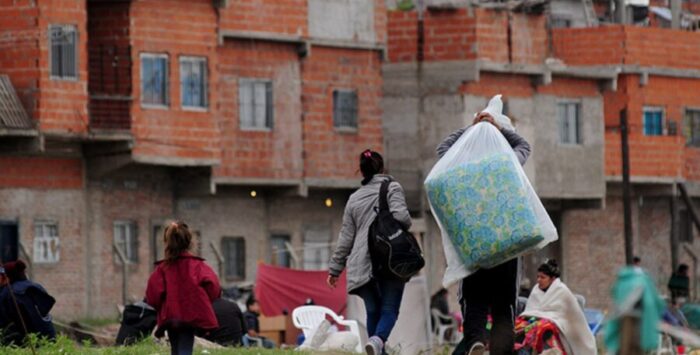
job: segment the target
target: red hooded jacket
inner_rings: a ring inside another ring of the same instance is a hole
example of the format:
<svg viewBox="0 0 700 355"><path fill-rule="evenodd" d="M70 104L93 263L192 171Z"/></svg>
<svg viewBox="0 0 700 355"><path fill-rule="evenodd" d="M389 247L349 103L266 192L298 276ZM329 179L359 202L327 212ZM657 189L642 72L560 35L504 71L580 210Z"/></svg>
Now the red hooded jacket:
<svg viewBox="0 0 700 355"><path fill-rule="evenodd" d="M210 330L218 328L218 323L212 307L212 301L220 297L221 290L218 278L212 269L200 258L184 252L174 263L170 264L160 261L149 279L146 294L146 302L157 310L158 314L157 323L159 328L171 326L186 325L197 329Z"/></svg>

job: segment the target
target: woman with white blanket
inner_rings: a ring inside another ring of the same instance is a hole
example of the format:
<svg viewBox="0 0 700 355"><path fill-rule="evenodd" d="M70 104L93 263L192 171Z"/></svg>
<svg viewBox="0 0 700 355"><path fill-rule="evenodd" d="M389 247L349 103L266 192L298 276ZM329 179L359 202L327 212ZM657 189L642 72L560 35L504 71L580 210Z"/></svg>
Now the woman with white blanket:
<svg viewBox="0 0 700 355"><path fill-rule="evenodd" d="M559 278L560 274L556 261L550 260L538 268L537 287L533 290L528 300L525 310L519 317L516 323L516 350L526 353L538 354L550 349L554 353L561 353L569 355L597 355L596 341L589 328L582 309L574 295Z"/></svg>

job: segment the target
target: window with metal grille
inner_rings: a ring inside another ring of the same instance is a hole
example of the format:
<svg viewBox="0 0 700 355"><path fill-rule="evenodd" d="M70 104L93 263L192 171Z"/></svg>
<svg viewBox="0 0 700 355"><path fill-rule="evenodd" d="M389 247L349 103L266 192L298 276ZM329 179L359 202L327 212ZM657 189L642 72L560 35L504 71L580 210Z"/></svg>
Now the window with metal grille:
<svg viewBox="0 0 700 355"><path fill-rule="evenodd" d="M77 47L77 31L76 26L70 25L50 25L49 30L50 34L49 38L50 44L50 48L49 52L51 67L51 77L55 79L77 79L77 60L78 56Z"/></svg>
<svg viewBox="0 0 700 355"><path fill-rule="evenodd" d="M239 79L239 110L240 128L247 130L268 130L273 128L273 114L274 110L272 82L269 80L247 79Z"/></svg>
<svg viewBox="0 0 700 355"><path fill-rule="evenodd" d="M331 235L331 229L327 226L310 226L305 229L303 245L303 262L305 270L325 270L328 268L328 264L330 257Z"/></svg>
<svg viewBox="0 0 700 355"><path fill-rule="evenodd" d="M122 251L129 263L138 263L138 249L137 226L135 222L131 221L114 221L114 240L118 248ZM115 261L120 262L119 257L115 254Z"/></svg>
<svg viewBox="0 0 700 355"><path fill-rule="evenodd" d="M572 102L558 103L558 111L560 134L560 142L563 144L581 144L582 140L580 130L580 104Z"/></svg>
<svg viewBox="0 0 700 355"><path fill-rule="evenodd" d="M168 56L163 54L141 54L141 101L143 105L167 106L168 102Z"/></svg>
<svg viewBox="0 0 700 355"><path fill-rule="evenodd" d="M356 90L333 90L333 123L335 128L353 129L357 129L358 125L358 121L357 117L358 113L358 96Z"/></svg>
<svg viewBox="0 0 700 355"><path fill-rule="evenodd" d="M59 236L57 223L50 221L36 221L34 224L33 259L33 263L56 263L60 261Z"/></svg>
<svg viewBox="0 0 700 355"><path fill-rule="evenodd" d="M273 234L270 238L270 258L272 265L284 267L291 267L291 261L290 254L288 250L287 245L290 241L290 236L285 234Z"/></svg>
<svg viewBox="0 0 700 355"><path fill-rule="evenodd" d="M180 62L181 98L183 107L196 108L203 108L207 107L207 59L202 57L181 57Z"/></svg>
<svg viewBox="0 0 700 355"><path fill-rule="evenodd" d="M684 134L688 145L696 146L700 146L700 109L686 109L685 114Z"/></svg>
<svg viewBox="0 0 700 355"><path fill-rule="evenodd" d="M663 135L664 109L656 107L644 107L643 112L643 131L644 135L651 136Z"/></svg>
<svg viewBox="0 0 700 355"><path fill-rule="evenodd" d="M245 248L245 239L241 237L224 237L221 241L225 267L224 271L226 280L236 281L245 279L245 256L246 251Z"/></svg>

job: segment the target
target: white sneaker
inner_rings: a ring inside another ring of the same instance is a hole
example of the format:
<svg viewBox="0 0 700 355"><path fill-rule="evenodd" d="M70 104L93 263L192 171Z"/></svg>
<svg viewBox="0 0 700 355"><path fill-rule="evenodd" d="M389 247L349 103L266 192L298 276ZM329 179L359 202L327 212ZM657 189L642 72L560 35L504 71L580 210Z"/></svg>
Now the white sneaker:
<svg viewBox="0 0 700 355"><path fill-rule="evenodd" d="M473 344L468 353L468 355L483 355L485 352L486 348L484 344L480 342L477 342Z"/></svg>
<svg viewBox="0 0 700 355"><path fill-rule="evenodd" d="M375 336L373 336L369 338L365 348L367 355L380 355L382 354L383 346L383 342L380 337Z"/></svg>

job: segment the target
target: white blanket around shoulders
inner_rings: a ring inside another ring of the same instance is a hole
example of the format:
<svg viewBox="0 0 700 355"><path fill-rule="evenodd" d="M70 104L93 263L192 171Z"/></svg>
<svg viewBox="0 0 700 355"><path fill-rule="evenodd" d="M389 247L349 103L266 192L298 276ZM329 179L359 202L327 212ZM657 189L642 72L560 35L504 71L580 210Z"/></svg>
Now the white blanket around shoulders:
<svg viewBox="0 0 700 355"><path fill-rule="evenodd" d="M578 302L573 294L564 283L557 278L545 293L538 287L534 288L528 300L525 310L521 316L524 317L534 317L547 319L555 323L564 338L563 340L571 351L573 355L597 355L597 350L596 341L588 326L585 316Z"/></svg>

